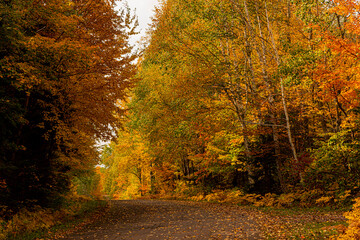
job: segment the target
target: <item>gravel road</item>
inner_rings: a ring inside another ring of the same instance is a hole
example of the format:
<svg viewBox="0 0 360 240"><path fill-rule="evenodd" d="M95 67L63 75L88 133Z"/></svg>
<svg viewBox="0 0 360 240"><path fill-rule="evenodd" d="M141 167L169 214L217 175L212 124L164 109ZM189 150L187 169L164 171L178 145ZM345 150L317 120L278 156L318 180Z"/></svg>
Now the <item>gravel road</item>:
<svg viewBox="0 0 360 240"><path fill-rule="evenodd" d="M126 201L114 200L110 202L110 208L99 219L72 233L61 239L87 239L92 240L99 239L116 240L120 239L133 240L193 239L262 239L259 228L247 211L238 206L206 203L175 201L145 200L132 200Z"/></svg>

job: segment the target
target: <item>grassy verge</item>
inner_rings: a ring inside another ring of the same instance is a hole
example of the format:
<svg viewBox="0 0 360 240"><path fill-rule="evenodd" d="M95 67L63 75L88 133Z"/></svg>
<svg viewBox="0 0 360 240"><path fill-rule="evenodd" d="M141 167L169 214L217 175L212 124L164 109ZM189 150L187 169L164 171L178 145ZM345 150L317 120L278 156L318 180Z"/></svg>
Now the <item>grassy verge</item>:
<svg viewBox="0 0 360 240"><path fill-rule="evenodd" d="M324 207L320 207L302 208L298 207L286 208L264 207L256 207L252 206L248 208L258 212L255 217L256 222L261 226L268 239L334 239L345 231L347 224L346 220L343 215L347 208L339 209Z"/></svg>
<svg viewBox="0 0 360 240"><path fill-rule="evenodd" d="M324 214L328 213L343 214L348 211L350 211L352 207L351 206L339 207L334 207L336 206L330 207L314 207L316 206L310 207L300 207L296 206L287 208L283 207L259 207L249 206L259 210L260 210L265 213L280 215L286 215L317 214Z"/></svg>
<svg viewBox="0 0 360 240"><path fill-rule="evenodd" d="M290 232L291 233L289 237L293 238L294 239L324 239L335 238L346 229L346 222L344 221L334 221L332 222L321 222L307 223L302 226L302 228L297 228Z"/></svg>
<svg viewBox="0 0 360 240"><path fill-rule="evenodd" d="M77 201L73 200L63 209L56 211L45 210L40 208L36 211L29 211L25 210L13 217L10 221L4 222L0 233L0 239L13 240L22 240L45 239L55 239L60 236L72 231L90 221L90 219L94 220L107 207L107 202L99 200L82 199Z"/></svg>

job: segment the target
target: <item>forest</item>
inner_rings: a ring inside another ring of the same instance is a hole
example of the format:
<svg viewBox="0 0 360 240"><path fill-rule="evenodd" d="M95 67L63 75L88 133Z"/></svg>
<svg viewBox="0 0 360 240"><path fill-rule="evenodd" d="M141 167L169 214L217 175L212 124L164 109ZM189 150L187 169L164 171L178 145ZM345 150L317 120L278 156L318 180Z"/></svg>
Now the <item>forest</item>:
<svg viewBox="0 0 360 240"><path fill-rule="evenodd" d="M238 189L247 193L282 193L317 190L331 193L333 197L346 192L356 195L359 191L359 83L358 76L359 18L358 13L360 5L354 1L246 1L171 0L163 2L156 12L152 27L149 32L150 39L137 66L136 83L123 107L126 111L119 137L104 150L101 162L106 166L101 170L106 176L103 183L106 194L133 196L137 194L155 193L164 194L179 190L183 187L193 189L206 195L214 190Z"/></svg>
<svg viewBox="0 0 360 240"><path fill-rule="evenodd" d="M239 202L254 202L258 205L266 205L270 198L273 205L290 206L330 205L346 205L359 194L360 186L359 143L359 42L360 4L356 1L281 0L277 1L166 0L158 7L149 34L149 39L137 67L136 82L124 107L127 111L123 127L119 132L119 137L106 148L102 154L103 190L114 198L133 198L149 194L171 198L182 198L196 200L216 200L234 197Z"/></svg>
<svg viewBox="0 0 360 240"><path fill-rule="evenodd" d="M134 29L138 23L128 7L115 11L116 2L105 0L1 0L0 5L0 182L0 239L4 238L3 228L9 232L24 231L33 224L37 224L42 219L47 219L43 226L52 225L55 219L52 215L58 214L59 219L71 210L52 212L61 209L70 202L80 202L74 195L85 191L88 195L96 193L98 179L94 168L99 161L99 150L96 146L96 142L109 140L114 137L114 129L121 127L119 118L123 113L117 102L125 98L127 89L132 85L130 78L134 75L136 66L132 63L137 57L129 43L129 38L136 33ZM35 219L19 220L19 216L29 217L36 211ZM79 207L73 204L74 209Z"/></svg>
<svg viewBox="0 0 360 240"><path fill-rule="evenodd" d="M317 206L337 208L355 204L352 211L347 213L349 227L340 239L360 239L360 233L360 14L360 2L352 0L162 0L156 8L154 18L139 52L129 43L131 36L136 34L137 18L126 4L118 11L114 0L3 0L0 4L0 103L0 216L0 228L10 228L8 223L14 216L41 208L58 212L74 199L87 198L133 199L140 198L186 199L196 201L221 201L260 207L308 207ZM109 141L108 145L101 150L97 145L101 141Z"/></svg>

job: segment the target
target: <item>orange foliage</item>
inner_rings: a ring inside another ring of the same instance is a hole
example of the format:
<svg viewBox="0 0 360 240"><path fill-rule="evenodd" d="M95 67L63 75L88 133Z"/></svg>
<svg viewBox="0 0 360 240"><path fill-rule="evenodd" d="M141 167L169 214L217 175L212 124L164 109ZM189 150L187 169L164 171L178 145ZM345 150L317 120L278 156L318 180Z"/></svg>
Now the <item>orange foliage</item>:
<svg viewBox="0 0 360 240"><path fill-rule="evenodd" d="M133 27L137 25L128 8L116 9L116 2L105 0L76 0L70 1L57 0L5 1L0 2L1 22L1 48L0 65L1 89L1 128L7 130L2 134L0 165L6 166L6 170L1 169L1 175L6 181L10 195L0 194L0 202L5 201L16 206L16 202L37 202L51 203L45 198L68 191L69 179L73 172L92 169L98 158L98 152L95 146L95 140L109 140L114 137L114 129L121 125L119 118L125 112L115 103L126 98L126 89L133 85L131 79L135 72L135 67L133 63L137 56L133 53L129 41L130 36L135 33Z"/></svg>

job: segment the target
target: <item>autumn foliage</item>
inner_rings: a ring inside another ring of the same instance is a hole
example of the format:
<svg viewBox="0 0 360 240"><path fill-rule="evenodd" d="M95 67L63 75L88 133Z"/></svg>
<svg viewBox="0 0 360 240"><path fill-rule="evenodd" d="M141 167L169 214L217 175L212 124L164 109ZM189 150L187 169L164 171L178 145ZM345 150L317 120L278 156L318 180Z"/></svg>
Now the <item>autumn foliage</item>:
<svg viewBox="0 0 360 240"><path fill-rule="evenodd" d="M23 206L58 206L70 188L80 194L106 195L115 199L155 196L182 197L193 200L226 201L263 206L348 206L360 190L360 153L359 42L360 4L353 0L291 0L254 0L163 0L156 10L143 53L135 67L134 62L136 57L129 43L129 38L135 31L136 22L126 6L117 13L113 0L34 0L30 1L8 0L0 3L0 206L11 215ZM357 218L358 202L348 216L351 222L346 236L357 236L359 230ZM112 141L100 154L94 145L99 139ZM100 159L101 167L95 168Z"/></svg>
<svg viewBox="0 0 360 240"><path fill-rule="evenodd" d="M162 2L156 11L146 47L138 67L137 77L139 81L133 89L128 108L126 127L121 130L122 137L107 148L103 163L111 165L104 172L111 173L109 181L116 181L125 189L130 186L152 193L203 199L235 188L244 193L259 195L258 202L274 193L277 197L271 198L275 205L345 205L351 203L351 197L359 193L359 98L358 59L359 29L358 3L354 1L314 1L310 0L278 1L168 0ZM146 178L129 181L129 176L116 180L125 167L129 169L140 169ZM126 139L136 135L136 142Z"/></svg>
<svg viewBox="0 0 360 240"><path fill-rule="evenodd" d="M120 125L118 120L122 113L116 102L125 98L125 91L131 84L130 80L135 69L131 62L136 59L128 42L130 36L134 34L135 20L126 7L115 11L115 1L99 0L86 1L78 0L71 1L57 0L44 1L40 0L25 1L17 0L0 2L0 76L1 80L0 95L0 206L7 208L3 211L10 215L22 207L37 205L48 207L55 207L60 205L64 196L70 188L72 179L93 171L95 165L98 161L98 152L95 146L96 140L110 140L114 135L114 129Z"/></svg>

